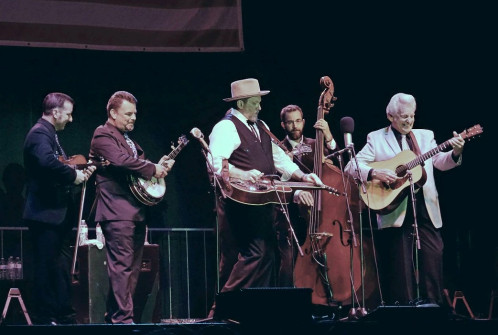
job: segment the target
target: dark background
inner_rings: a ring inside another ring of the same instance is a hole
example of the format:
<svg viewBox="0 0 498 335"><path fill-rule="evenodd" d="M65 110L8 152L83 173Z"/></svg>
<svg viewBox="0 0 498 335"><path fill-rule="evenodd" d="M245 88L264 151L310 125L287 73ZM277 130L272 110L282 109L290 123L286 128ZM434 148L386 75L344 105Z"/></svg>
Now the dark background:
<svg viewBox="0 0 498 335"><path fill-rule="evenodd" d="M76 100L74 120L60 136L67 153L87 155L93 130L106 120L105 106L110 95L117 90L130 90L138 99L138 121L133 135L153 161L172 151L169 145L194 127L201 129L207 138L212 128L230 106L221 100L230 96L230 82L245 78L257 78L262 88L272 92L263 98L261 117L278 137L284 137L279 120L279 109L290 103L302 106L307 122L304 135L313 137L322 76L329 76L334 84L337 101L326 117L339 144L344 145L338 123L343 116L351 116L356 123L353 138L357 152L363 146L368 132L386 126L385 108L391 96L397 92L412 93L418 101L415 127L435 130L437 143L442 143L451 137L453 130L460 132L476 124L484 127L484 134L466 144L462 167L436 175L444 224L446 287L451 291L462 290L476 314L487 314L491 290L498 288L497 223L494 215L492 170L494 153L491 149L491 123L496 110L496 19L491 17L492 9L478 3L425 5L421 2L398 3L394 6L327 1L309 2L292 5L288 2L245 0L242 7L245 50L240 53L140 53L18 47L0 47L0 111L3 117L0 126L0 171L10 162L22 163L22 148L24 135L41 114L41 102L46 94L53 91L65 92ZM214 228L213 198L199 144L192 140L178 156L174 170L167 178L166 201L154 209L156 217L149 225L155 227ZM92 204L92 190L87 192L86 204Z"/></svg>

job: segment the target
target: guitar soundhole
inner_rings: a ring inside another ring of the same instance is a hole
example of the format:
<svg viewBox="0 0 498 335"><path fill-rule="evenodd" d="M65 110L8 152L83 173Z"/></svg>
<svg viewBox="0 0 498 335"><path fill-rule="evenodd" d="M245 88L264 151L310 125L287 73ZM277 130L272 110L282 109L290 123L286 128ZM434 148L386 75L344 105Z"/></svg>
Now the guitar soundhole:
<svg viewBox="0 0 498 335"><path fill-rule="evenodd" d="M400 178L401 178L405 177L407 169L406 166L402 165L398 166L395 170L396 175Z"/></svg>

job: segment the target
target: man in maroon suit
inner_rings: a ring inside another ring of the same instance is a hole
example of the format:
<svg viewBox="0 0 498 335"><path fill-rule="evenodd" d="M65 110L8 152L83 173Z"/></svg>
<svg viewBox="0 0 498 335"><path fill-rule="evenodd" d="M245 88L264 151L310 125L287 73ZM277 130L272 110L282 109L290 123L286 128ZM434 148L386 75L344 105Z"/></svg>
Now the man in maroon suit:
<svg viewBox="0 0 498 335"><path fill-rule="evenodd" d="M96 129L92 139L90 153L90 157L104 157L110 164L106 168L99 171L96 176L96 198L95 221L101 224L106 241L108 270L110 285L107 302L105 319L107 323L120 324L128 324L133 323L133 298L141 265L145 235L145 205L136 199L130 189L127 177L131 174L149 181L152 177L164 178L173 166L174 162L164 155L156 165L145 159L145 153L140 146L127 135L134 129L137 110L137 99L130 93L123 91L113 93L107 104L108 121Z"/></svg>

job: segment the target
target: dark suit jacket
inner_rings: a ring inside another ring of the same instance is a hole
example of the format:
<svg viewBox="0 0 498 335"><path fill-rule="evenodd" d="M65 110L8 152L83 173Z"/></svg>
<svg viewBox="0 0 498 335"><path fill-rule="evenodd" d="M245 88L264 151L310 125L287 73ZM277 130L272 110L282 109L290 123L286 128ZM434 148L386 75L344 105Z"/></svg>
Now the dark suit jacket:
<svg viewBox="0 0 498 335"><path fill-rule="evenodd" d="M101 157L109 161L110 165L97 170L96 179L96 198L95 221L119 220L142 221L145 219L145 206L138 201L130 190L127 178L128 174L134 174L140 177L148 180L152 178L155 172L155 167L152 162L145 160L145 156L141 147L134 141L139 158L133 158L133 151L127 143L122 133L115 127L108 122L98 127L95 131L91 142L90 157L100 161Z"/></svg>
<svg viewBox="0 0 498 335"><path fill-rule="evenodd" d="M49 122L40 118L27 134L24 143L24 165L26 169L27 177L27 187L26 202L23 215L23 219L38 221L54 224L59 224L63 222L66 216L68 207L72 202L72 186L76 176L76 171L71 167L60 162L58 158L57 145L55 139L55 127Z"/></svg>

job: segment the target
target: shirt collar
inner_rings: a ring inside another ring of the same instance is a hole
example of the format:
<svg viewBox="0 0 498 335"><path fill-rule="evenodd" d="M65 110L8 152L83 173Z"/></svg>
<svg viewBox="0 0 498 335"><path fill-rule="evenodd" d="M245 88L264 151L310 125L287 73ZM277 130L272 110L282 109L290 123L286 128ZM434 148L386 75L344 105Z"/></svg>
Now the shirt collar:
<svg viewBox="0 0 498 335"><path fill-rule="evenodd" d="M301 136L301 138L297 141L290 139L287 135L287 140L288 140L292 147L292 148L296 148L295 147L303 142L303 136Z"/></svg>
<svg viewBox="0 0 498 335"><path fill-rule="evenodd" d="M231 114L234 115L236 117L244 124L248 127L249 127L249 124L247 123L248 119L239 111L233 108L232 107Z"/></svg>

